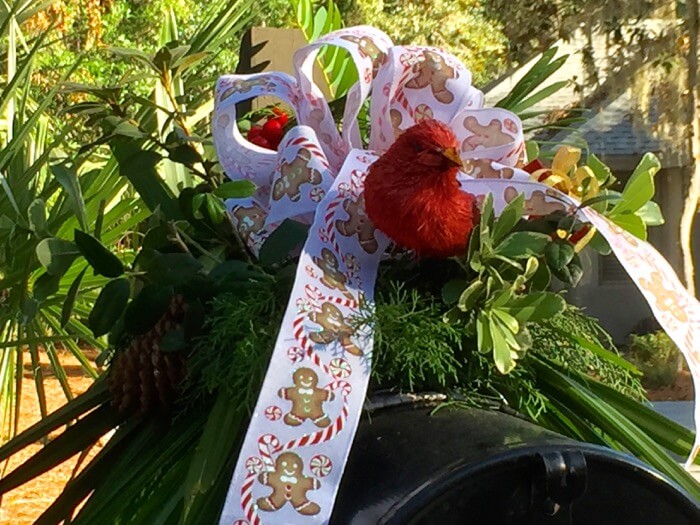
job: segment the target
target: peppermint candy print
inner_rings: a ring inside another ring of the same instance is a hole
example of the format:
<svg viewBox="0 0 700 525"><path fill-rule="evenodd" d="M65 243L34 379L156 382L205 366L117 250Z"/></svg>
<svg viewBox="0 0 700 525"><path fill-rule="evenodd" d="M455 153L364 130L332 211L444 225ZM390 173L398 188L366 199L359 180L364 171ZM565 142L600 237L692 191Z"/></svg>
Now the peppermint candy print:
<svg viewBox="0 0 700 525"><path fill-rule="evenodd" d="M320 478L326 477L331 473L332 469L332 463L331 459L327 456L322 454L317 454L311 458L309 465L310 471L316 476Z"/></svg>
<svg viewBox="0 0 700 525"><path fill-rule="evenodd" d="M317 187L310 191L310 198L313 202L318 203L324 198L325 194L325 190L321 187Z"/></svg>
<svg viewBox="0 0 700 525"><path fill-rule="evenodd" d="M305 355L304 349L296 346L292 346L287 351L287 357L292 363L296 363L304 359Z"/></svg>
<svg viewBox="0 0 700 525"><path fill-rule="evenodd" d="M352 373L352 368L350 364L346 359L342 358L333 358L330 362L329 368L332 375L335 379L344 379L349 377Z"/></svg>
<svg viewBox="0 0 700 525"><path fill-rule="evenodd" d="M279 420L282 416L282 409L278 406L272 405L265 409L265 416L271 421L275 421Z"/></svg>
<svg viewBox="0 0 700 525"><path fill-rule="evenodd" d="M245 466L248 472L252 474L258 474L264 470L264 465L262 460L258 457L251 457L246 460Z"/></svg>

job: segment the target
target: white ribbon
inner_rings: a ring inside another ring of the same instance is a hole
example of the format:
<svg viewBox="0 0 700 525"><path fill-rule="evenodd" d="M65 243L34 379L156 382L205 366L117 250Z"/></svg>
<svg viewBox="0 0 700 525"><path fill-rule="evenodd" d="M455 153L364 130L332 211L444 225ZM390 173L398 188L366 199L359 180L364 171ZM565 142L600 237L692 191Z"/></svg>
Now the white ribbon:
<svg viewBox="0 0 700 525"><path fill-rule="evenodd" d="M361 304L371 308L378 265L390 241L369 222L363 207L363 180L371 163L392 144L397 135L423 118L431 117L449 123L461 144L461 153L467 169L460 177L462 189L476 195L493 194L497 213L519 193L525 193L529 212L546 215L548 208L565 205L599 229L646 298L659 321L686 356L696 385L700 385L700 350L695 348L700 320L700 305L687 294L667 262L648 244L633 238L590 209L577 210L576 200L534 181L515 165L524 158L524 144L520 119L506 110L482 108L483 94L471 85L471 74L455 57L435 48L393 46L386 34L369 27L355 27L329 34L295 53L296 77L280 73L223 76L217 84L213 135L221 163L230 179L250 179L259 187L253 198L229 201L233 221L254 254L283 219L292 218L312 225L299 259L295 283L266 376L239 457L220 523L228 525L327 523L361 412L371 368L372 329L355 327L351 321ZM262 95L278 97L290 105L300 125L287 132L277 152L260 148L243 139L237 127L235 103ZM348 93L341 134L334 123L328 104L311 78L315 55L323 45L341 46L349 52L359 72L359 81ZM370 151L362 151L356 116L372 89ZM283 479L291 471L299 481L291 488ZM700 410L696 402L696 424L700 419Z"/></svg>

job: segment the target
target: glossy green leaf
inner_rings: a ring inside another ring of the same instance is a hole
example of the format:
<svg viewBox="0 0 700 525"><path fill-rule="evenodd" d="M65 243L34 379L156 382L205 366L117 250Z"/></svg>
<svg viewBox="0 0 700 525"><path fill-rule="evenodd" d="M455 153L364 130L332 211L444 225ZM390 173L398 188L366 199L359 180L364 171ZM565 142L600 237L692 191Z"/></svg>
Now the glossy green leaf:
<svg viewBox="0 0 700 525"><path fill-rule="evenodd" d="M28 220L30 228L38 238L42 239L50 236L48 229L46 217L46 205L42 199L38 198L31 202L28 208Z"/></svg>
<svg viewBox="0 0 700 525"><path fill-rule="evenodd" d="M203 271L203 265L194 257L189 253L161 253L143 250L136 262L145 270L146 270L153 281L165 285L173 285L175 286L184 284Z"/></svg>
<svg viewBox="0 0 700 525"><path fill-rule="evenodd" d="M515 258L515 259L541 256L544 252L546 247L550 242L550 237L546 234L534 232L523 231L509 234L503 240L495 249L495 253L507 257Z"/></svg>
<svg viewBox="0 0 700 525"><path fill-rule="evenodd" d="M499 320L511 333L516 334L520 331L520 324L517 318L508 313L507 309L495 308L492 311L493 316Z"/></svg>
<svg viewBox="0 0 700 525"><path fill-rule="evenodd" d="M636 212L653 197L655 189L654 186L654 175L657 173L661 166L657 157L650 153L646 153L632 174L623 191L621 201L616 204L610 212L610 216L622 215Z"/></svg>
<svg viewBox="0 0 700 525"><path fill-rule="evenodd" d="M231 181L224 183L213 191L213 194L223 199L234 199L251 197L256 192L256 186L252 181L246 180L241 180L237 181Z"/></svg>
<svg viewBox="0 0 700 525"><path fill-rule="evenodd" d="M525 197L523 193L519 193L517 197L511 201L505 206L500 215L495 222L492 235L493 243L498 244L516 225L522 216L524 211Z"/></svg>
<svg viewBox="0 0 700 525"><path fill-rule="evenodd" d="M647 236L647 229L642 218L635 214L631 213L624 214L620 214L609 217L616 224L629 233L642 240L646 240Z"/></svg>
<svg viewBox="0 0 700 525"><path fill-rule="evenodd" d="M564 310L566 306L565 300L558 294L547 292L531 292L528 294L511 300L503 309L508 312L521 322L539 322L550 318Z"/></svg>
<svg viewBox="0 0 700 525"><path fill-rule="evenodd" d="M487 314L483 310L478 312L476 321L477 335L477 343L478 351L483 354L486 354L492 351L493 344L491 334L489 320Z"/></svg>
<svg viewBox="0 0 700 525"><path fill-rule="evenodd" d="M226 213L226 209L222 201L218 198L211 194L205 194L205 205L207 212L209 218L213 224L220 224L224 219Z"/></svg>
<svg viewBox="0 0 700 525"><path fill-rule="evenodd" d="M510 345L507 343L506 336L502 327L491 318L489 322L489 327L493 345L493 358L497 369L500 373L505 375L511 372L516 367L516 362L513 358Z"/></svg>
<svg viewBox="0 0 700 525"><path fill-rule="evenodd" d="M544 252L547 264L554 270L561 270L569 264L575 255L575 250L573 246L570 242L564 240L551 242L547 245Z"/></svg>
<svg viewBox="0 0 700 525"><path fill-rule="evenodd" d="M130 288L129 281L123 277L109 282L101 291L88 318L88 324L96 337L107 334L124 312L130 295Z"/></svg>
<svg viewBox="0 0 700 525"><path fill-rule="evenodd" d="M61 278L61 275L54 275L46 272L35 281L33 289L33 295L36 300L40 302L53 295L58 291Z"/></svg>
<svg viewBox="0 0 700 525"><path fill-rule="evenodd" d="M648 226L656 226L663 225L665 222L660 206L655 202L649 201L640 208L635 214L642 219L643 222Z"/></svg>
<svg viewBox="0 0 700 525"><path fill-rule="evenodd" d="M550 268L552 274L564 283L571 286L576 286L582 277L584 273L580 258L576 253L568 265L560 269Z"/></svg>
<svg viewBox="0 0 700 525"><path fill-rule="evenodd" d="M81 228L87 231L89 227L85 205L81 188L75 171L61 164L56 164L51 167L51 171L56 179L61 185L68 196L70 202L79 221Z"/></svg>
<svg viewBox="0 0 700 525"><path fill-rule="evenodd" d="M74 241L81 253L93 268L96 274L111 278L118 277L124 273L124 268L122 262L101 243L101 242L91 235L78 230L74 230Z"/></svg>
<svg viewBox="0 0 700 525"><path fill-rule="evenodd" d="M36 247L36 254L39 261L48 273L55 275L62 275L66 272L73 262L80 254L78 248L74 243L60 239L54 238L48 238L39 242Z"/></svg>
<svg viewBox="0 0 700 525"><path fill-rule="evenodd" d="M79 291L81 282L87 270L86 266L78 275L71 284L64 300L61 312L60 326L63 328L67 325L73 310Z"/></svg>
<svg viewBox="0 0 700 525"><path fill-rule="evenodd" d="M465 289L466 283L464 279L453 279L443 284L441 291L441 295L444 303L448 305L456 304L460 296Z"/></svg>
<svg viewBox="0 0 700 525"><path fill-rule="evenodd" d="M593 153L589 153L587 157L587 162L586 164L591 170L600 184L603 184L607 182L611 182L614 178L611 171L609 167L604 163Z"/></svg>
<svg viewBox="0 0 700 525"><path fill-rule="evenodd" d="M459 310L466 312L475 308L479 300L483 297L485 285L482 280L475 280L461 293L458 299L458 306Z"/></svg>
<svg viewBox="0 0 700 525"><path fill-rule="evenodd" d="M261 263L268 265L279 263L290 257L292 250L302 245L307 236L309 227L298 222L287 219L283 222L268 238L262 246L259 257Z"/></svg>
<svg viewBox="0 0 700 525"><path fill-rule="evenodd" d="M126 310L124 318L126 331L135 334L142 334L151 329L165 312L170 304L174 293L173 287L169 285L154 284L150 284L145 286L137 296L131 301Z"/></svg>
<svg viewBox="0 0 700 525"><path fill-rule="evenodd" d="M609 244L605 238L598 232L591 238L588 246L600 254L606 256L611 254L611 248Z"/></svg>

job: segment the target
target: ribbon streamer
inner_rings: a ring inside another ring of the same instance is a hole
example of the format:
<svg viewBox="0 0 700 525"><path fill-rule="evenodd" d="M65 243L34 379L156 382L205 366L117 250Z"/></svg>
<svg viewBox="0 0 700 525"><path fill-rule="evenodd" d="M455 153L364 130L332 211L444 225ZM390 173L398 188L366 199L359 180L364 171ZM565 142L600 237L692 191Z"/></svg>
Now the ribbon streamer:
<svg viewBox="0 0 700 525"><path fill-rule="evenodd" d="M578 200L534 180L517 166L525 157L522 126L516 115L498 108L482 108L483 94L471 85L471 74L455 57L436 48L394 46L385 34L371 27L354 27L331 33L295 53L295 77L281 73L223 76L217 83L213 136L221 164L230 179L250 179L259 187L253 198L228 201L234 224L254 254L283 219L293 218L312 226L300 256L294 285L271 360L240 454L220 521L221 525L327 524L361 412L370 375L373 338L371 328L352 322L361 312L371 311L377 268L390 241L374 227L364 211L363 182L370 164L406 129L426 117L448 122L460 142L465 171L459 176L462 189L476 195L493 194L496 213L521 192L526 196L526 213L541 215L563 208L597 227L648 301L657 319L686 356L695 384L700 386L700 349L695 349L700 321L700 305L685 290L667 262L650 245L632 237L589 208L580 209ZM246 142L237 128L235 103L262 95L280 98L292 108L300 125L287 132L277 153ZM323 45L340 46L349 52L359 73L359 82L349 91L340 134L319 88L311 80L314 58ZM369 151L362 150L356 117L371 91ZM696 428L700 418L700 404L696 402ZM700 446L697 437L689 465Z"/></svg>

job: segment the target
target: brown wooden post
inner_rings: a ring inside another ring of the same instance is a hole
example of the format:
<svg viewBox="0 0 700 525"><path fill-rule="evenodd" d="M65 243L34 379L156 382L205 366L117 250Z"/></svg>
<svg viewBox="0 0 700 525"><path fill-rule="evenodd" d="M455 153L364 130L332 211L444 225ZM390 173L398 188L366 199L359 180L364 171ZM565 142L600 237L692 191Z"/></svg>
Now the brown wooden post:
<svg viewBox="0 0 700 525"><path fill-rule="evenodd" d="M293 56L296 50L308 44L302 31L296 28L253 27L245 35L241 46L240 59L237 73L244 74L265 71L279 71L294 75ZM314 70L314 81L328 98L329 92L328 87L321 70L317 63ZM272 97L260 97L252 102L252 108L256 109L279 102Z"/></svg>

